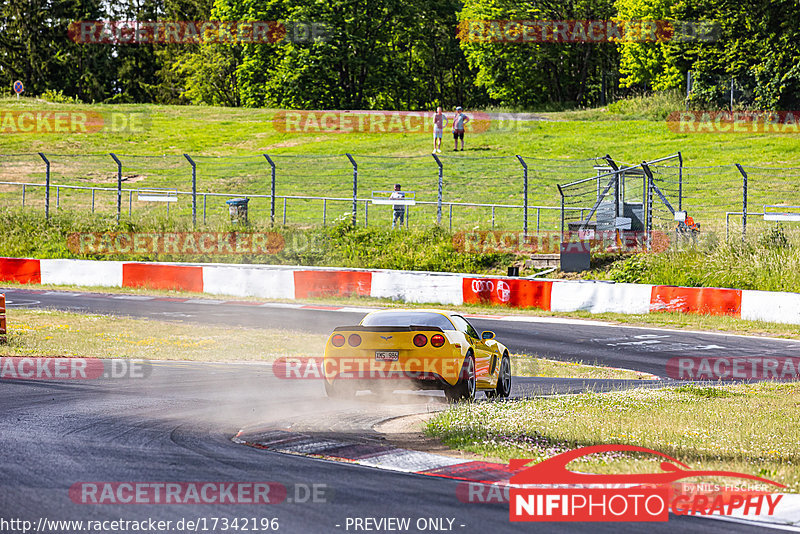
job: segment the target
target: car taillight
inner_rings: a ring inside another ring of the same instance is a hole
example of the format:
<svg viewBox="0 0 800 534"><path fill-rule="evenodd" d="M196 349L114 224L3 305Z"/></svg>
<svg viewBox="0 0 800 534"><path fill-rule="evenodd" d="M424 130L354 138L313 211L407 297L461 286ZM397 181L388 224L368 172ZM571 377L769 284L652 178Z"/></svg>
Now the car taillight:
<svg viewBox="0 0 800 534"><path fill-rule="evenodd" d="M414 345L418 347L422 347L426 345L428 340L427 341L427 337L423 334L416 334L413 339L413 341Z"/></svg>
<svg viewBox="0 0 800 534"><path fill-rule="evenodd" d="M351 334L348 339L348 342L351 346L356 347L360 345L362 341L362 339L360 335L356 334Z"/></svg>
<svg viewBox="0 0 800 534"><path fill-rule="evenodd" d="M436 334L432 336L430 341L432 346L437 347L437 348L443 346L445 342L445 337L440 334Z"/></svg>
<svg viewBox="0 0 800 534"><path fill-rule="evenodd" d="M331 343L336 347L342 347L345 343L345 338L344 336L340 334L335 334L331 339Z"/></svg>

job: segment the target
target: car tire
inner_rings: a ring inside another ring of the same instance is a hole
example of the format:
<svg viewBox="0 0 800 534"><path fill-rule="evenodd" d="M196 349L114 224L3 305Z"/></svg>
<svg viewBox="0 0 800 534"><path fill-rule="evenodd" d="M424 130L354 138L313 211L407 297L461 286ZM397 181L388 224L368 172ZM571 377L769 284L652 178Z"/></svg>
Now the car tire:
<svg viewBox="0 0 800 534"><path fill-rule="evenodd" d="M476 376L476 369L474 356L472 352L468 352L461 370L458 382L453 386L449 386L445 388L445 394L450 402L465 401L469 402L475 399L477 383Z"/></svg>
<svg viewBox="0 0 800 534"><path fill-rule="evenodd" d="M486 391L487 398L508 398L510 394L512 381L511 374L511 368L510 359L507 353L502 356L496 389Z"/></svg>
<svg viewBox="0 0 800 534"><path fill-rule="evenodd" d="M326 393L329 398L336 398L338 399L351 398L355 396L355 390L340 383L335 382L329 382L328 380L324 380L325 389Z"/></svg>

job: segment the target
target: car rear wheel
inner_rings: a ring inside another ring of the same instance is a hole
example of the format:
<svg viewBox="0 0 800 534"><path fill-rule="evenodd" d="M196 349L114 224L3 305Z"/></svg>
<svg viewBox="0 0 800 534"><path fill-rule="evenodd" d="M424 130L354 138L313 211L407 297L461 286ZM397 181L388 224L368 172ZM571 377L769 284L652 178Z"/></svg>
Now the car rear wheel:
<svg viewBox="0 0 800 534"><path fill-rule="evenodd" d="M325 389L326 393L329 398L350 398L355 396L355 389L338 381L329 382L328 380L324 380Z"/></svg>
<svg viewBox="0 0 800 534"><path fill-rule="evenodd" d="M508 355L504 354L501 362L496 389L485 391L488 398L506 398L510 395L511 389L511 370L510 359Z"/></svg>
<svg viewBox="0 0 800 534"><path fill-rule="evenodd" d="M476 378L475 361L473 354L469 352L466 357L462 368L458 382L453 386L449 386L445 388L445 394L449 401L454 402L463 400L468 401L474 400L476 392L477 382Z"/></svg>

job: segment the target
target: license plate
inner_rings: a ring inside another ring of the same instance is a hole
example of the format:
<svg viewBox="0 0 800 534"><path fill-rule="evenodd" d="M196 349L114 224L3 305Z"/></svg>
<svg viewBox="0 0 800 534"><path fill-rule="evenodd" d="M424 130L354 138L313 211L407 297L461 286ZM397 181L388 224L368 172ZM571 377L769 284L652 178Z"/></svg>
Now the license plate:
<svg viewBox="0 0 800 534"><path fill-rule="evenodd" d="M398 361L399 357L399 351L376 351L375 356L375 361Z"/></svg>

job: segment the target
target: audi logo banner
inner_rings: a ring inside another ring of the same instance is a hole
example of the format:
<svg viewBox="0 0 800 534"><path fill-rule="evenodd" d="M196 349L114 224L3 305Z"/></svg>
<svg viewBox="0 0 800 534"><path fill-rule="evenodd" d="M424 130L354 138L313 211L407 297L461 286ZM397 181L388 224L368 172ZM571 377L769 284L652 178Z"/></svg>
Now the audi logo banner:
<svg viewBox="0 0 800 534"><path fill-rule="evenodd" d="M465 303L475 303L498 304L516 307L533 307L546 310L550 309L552 281L487 278L463 278L463 295Z"/></svg>

